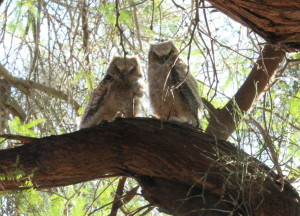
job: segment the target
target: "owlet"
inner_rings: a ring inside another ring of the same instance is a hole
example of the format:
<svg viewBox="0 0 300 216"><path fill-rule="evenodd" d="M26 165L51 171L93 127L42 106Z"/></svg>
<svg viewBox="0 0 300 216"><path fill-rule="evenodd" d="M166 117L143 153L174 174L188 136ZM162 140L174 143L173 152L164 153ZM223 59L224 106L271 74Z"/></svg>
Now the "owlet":
<svg viewBox="0 0 300 216"><path fill-rule="evenodd" d="M151 104L155 117L163 119L189 123L196 126L200 124L199 120L203 107L202 101L200 97L197 83L193 76L188 72L186 63L182 59L179 54L179 50L175 46L172 41L165 42L151 45L149 53L148 74L149 88Z"/></svg>
<svg viewBox="0 0 300 216"><path fill-rule="evenodd" d="M111 62L104 78L93 92L90 101L87 106L82 117L79 128L81 129L96 125L102 122L103 120L112 121L117 117L133 117L137 116L140 110L141 100L143 93L142 87L139 81L141 77L141 71L139 61L137 57L114 57Z"/></svg>

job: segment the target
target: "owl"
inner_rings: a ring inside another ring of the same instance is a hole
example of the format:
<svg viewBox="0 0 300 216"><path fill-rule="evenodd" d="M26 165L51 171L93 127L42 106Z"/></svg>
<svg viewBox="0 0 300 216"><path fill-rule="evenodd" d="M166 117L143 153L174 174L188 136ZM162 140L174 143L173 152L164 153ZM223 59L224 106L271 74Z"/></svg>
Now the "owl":
<svg viewBox="0 0 300 216"><path fill-rule="evenodd" d="M202 101L200 97L197 83L193 76L187 71L187 64L180 58L179 51L175 46L172 41L165 42L151 45L149 53L148 71L149 91L151 105L153 109L153 115L158 118L188 123L199 127L200 122L199 121L203 107Z"/></svg>
<svg viewBox="0 0 300 216"><path fill-rule="evenodd" d="M140 110L141 102L141 98L143 94L142 86L139 81L142 76L139 61L137 57L114 57L110 63L104 78L93 92L90 101L87 106L81 119L79 127L81 129L90 127L99 124L104 120L109 121L113 121L117 117L133 117L137 116Z"/></svg>

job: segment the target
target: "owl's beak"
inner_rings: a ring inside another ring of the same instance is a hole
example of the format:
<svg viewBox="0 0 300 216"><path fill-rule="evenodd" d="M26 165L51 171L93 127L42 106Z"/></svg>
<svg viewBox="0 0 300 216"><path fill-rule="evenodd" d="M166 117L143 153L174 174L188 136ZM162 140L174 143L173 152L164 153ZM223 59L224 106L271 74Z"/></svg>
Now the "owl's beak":
<svg viewBox="0 0 300 216"><path fill-rule="evenodd" d="M123 72L119 74L121 75L120 76L121 80L124 80L125 78L125 76Z"/></svg>

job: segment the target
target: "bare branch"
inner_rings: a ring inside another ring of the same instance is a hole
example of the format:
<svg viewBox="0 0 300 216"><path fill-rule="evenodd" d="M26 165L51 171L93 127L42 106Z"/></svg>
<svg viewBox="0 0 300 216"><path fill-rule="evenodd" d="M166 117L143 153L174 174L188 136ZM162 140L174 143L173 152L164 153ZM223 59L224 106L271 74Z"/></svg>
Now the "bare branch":
<svg viewBox="0 0 300 216"><path fill-rule="evenodd" d="M252 118L248 121L248 122L257 128L262 136L263 136L265 143L265 144L267 148L270 153L272 162L273 162L276 170L280 178L278 179L281 184L280 190L282 191L283 190L284 180L284 176L281 168L279 162L278 154L275 150L274 146L273 146L271 138L267 131L256 121Z"/></svg>
<svg viewBox="0 0 300 216"><path fill-rule="evenodd" d="M63 100L70 104L76 111L80 108L80 105L70 96L64 93L63 92L52 88L36 82L24 80L19 78L13 77L8 71L1 63L0 65L0 74L13 85L22 92L27 95L30 95L30 91L31 89L35 89L43 92L47 94Z"/></svg>
<svg viewBox="0 0 300 216"><path fill-rule="evenodd" d="M18 117L19 117L22 122L24 121L26 117L26 113L25 112L19 104L14 98L10 97L8 97L6 103L5 103L7 107L13 116Z"/></svg>
<svg viewBox="0 0 300 216"><path fill-rule="evenodd" d="M17 140L22 142L20 143L26 143L33 142L40 139L37 138L24 136L18 135L7 134L3 134L1 135L0 133L0 138L4 138L10 140Z"/></svg>
<svg viewBox="0 0 300 216"><path fill-rule="evenodd" d="M116 216L119 208L122 206L122 197L124 190L125 183L127 178L125 177L121 177L119 180L119 181L115 195L115 196L111 210L110 214L108 215L111 216Z"/></svg>

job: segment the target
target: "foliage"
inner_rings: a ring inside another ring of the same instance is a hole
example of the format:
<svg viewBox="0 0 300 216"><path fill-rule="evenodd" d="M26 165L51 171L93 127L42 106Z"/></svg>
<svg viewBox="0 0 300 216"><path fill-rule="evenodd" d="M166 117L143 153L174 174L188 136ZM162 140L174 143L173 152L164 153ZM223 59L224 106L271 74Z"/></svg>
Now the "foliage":
<svg viewBox="0 0 300 216"><path fill-rule="evenodd" d="M136 55L140 57L146 80L147 52L150 43L171 39L182 49L182 54L190 66L190 72L197 78L201 96L209 101L217 108L223 107L239 88L249 73L261 51L263 40L246 28L241 26L202 1L199 11L200 19L193 36L192 32L195 22L195 5L191 5L189 1L171 1L118 1L120 8L116 9L116 1L60 1L52 0L32 1L5 1L0 8L0 22L3 27L0 33L0 43L1 49L0 60L13 76L40 83L66 93L74 98L82 107L78 110L73 109L70 104L54 96L38 90L27 92L17 84L12 87L10 97L18 101L27 117L24 121L8 110L0 121L5 123L6 127L1 129L0 133L10 133L35 137L71 132L76 130L76 120L83 112L83 108L89 99L90 93L102 78L111 57L115 55L123 55L123 48L131 55ZM299 75L300 67L299 54L289 54L287 59L280 68L285 68L284 73L278 73L273 86L245 119L231 138L248 153L267 163L270 167L274 165L261 130L266 131L272 141L273 147L278 155L280 164L285 175L296 183L300 178L299 160L300 130L299 114L300 110L300 96ZM118 182L118 179L108 179L41 191L30 190L13 194L4 194L0 200L0 215L109 215ZM141 196L137 195L119 211L119 215L128 215L136 211L141 215L148 209L147 203ZM136 186L136 181L127 178L124 195ZM82 22L84 15L83 7L87 9L88 28L84 30ZM201 127L207 128L207 110ZM155 209L147 215L164 215ZM117 9L120 15L118 20L120 29L116 27L117 21ZM83 35L89 35L87 40ZM8 144L4 147L12 147Z"/></svg>
<svg viewBox="0 0 300 216"><path fill-rule="evenodd" d="M19 117L15 117L14 119L9 122L10 127L10 131L14 134L22 135L27 136L33 137L37 137L37 135L31 128L35 127L37 125L42 123L46 121L46 119L37 119L30 122L26 123L21 122L21 121Z"/></svg>

